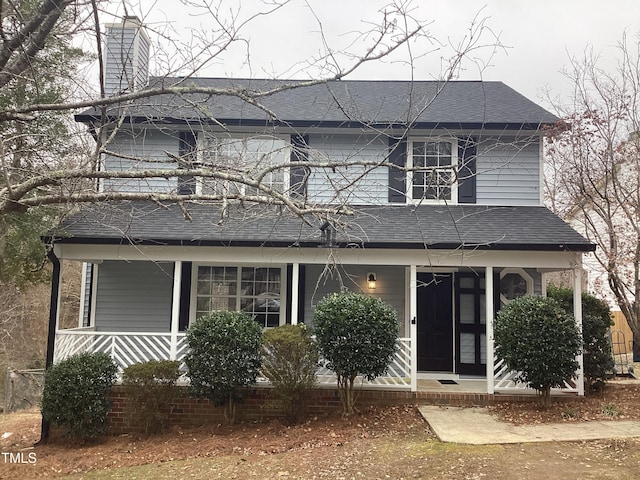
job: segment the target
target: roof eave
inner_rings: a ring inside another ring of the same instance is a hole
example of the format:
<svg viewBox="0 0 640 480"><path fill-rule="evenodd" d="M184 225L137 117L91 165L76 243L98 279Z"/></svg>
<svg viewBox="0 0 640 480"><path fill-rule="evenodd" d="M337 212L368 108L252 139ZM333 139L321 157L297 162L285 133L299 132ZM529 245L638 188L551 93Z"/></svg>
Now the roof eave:
<svg viewBox="0 0 640 480"><path fill-rule="evenodd" d="M383 129L435 129L458 130L482 130L537 131L553 125L554 121L524 122L415 122L410 125L398 122L373 122L305 120L296 119L292 120L245 119L233 118L183 118L139 116L128 116L123 119L124 123L132 124L169 125L176 125L183 126L195 124L223 125L237 127L272 127L276 126L294 128L360 128ZM85 112L74 116L75 122L93 124L102 118L99 114ZM120 119L115 116L109 116L107 120L113 122Z"/></svg>
<svg viewBox="0 0 640 480"><path fill-rule="evenodd" d="M207 247L264 247L287 248L293 247L306 248L327 248L320 241L278 240L201 239L197 240L150 238L145 239L104 237L50 237L42 237L45 242L49 243L97 245L128 245L151 246L184 246ZM497 243L479 244L439 243L429 244L413 242L348 242L340 241L331 247L338 248L348 248L357 243L361 248L380 249L442 250L497 250L506 251L587 252L595 251L595 244L549 244Z"/></svg>

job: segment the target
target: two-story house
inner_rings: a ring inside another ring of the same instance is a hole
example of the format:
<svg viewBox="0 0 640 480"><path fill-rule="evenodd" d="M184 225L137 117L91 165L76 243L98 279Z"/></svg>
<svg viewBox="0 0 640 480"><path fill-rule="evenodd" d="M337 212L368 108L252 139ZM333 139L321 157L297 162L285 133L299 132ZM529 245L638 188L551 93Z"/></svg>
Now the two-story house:
<svg viewBox="0 0 640 480"><path fill-rule="evenodd" d="M181 177L117 178L101 182L103 192L137 192L178 193L222 200L187 203L130 200L88 205L66 221L63 234L54 239L54 262L84 261L83 309L77 328L60 330L52 313L52 346L56 360L80 351L108 351L121 367L152 358L182 359L186 348L185 331L200 315L216 309L245 310L266 328L291 323L313 324L314 304L327 293L347 289L381 297L396 309L402 326L398 352L388 374L372 383L387 388L417 389L419 378L455 379L470 376L486 379L487 393L515 387L502 363L493 356L492 322L500 305L521 294L545 294L543 277L547 271L574 270L576 296L579 300L581 253L592 250L592 245L542 205L542 128L558 119L499 81L334 81L303 87L300 82L259 79L189 78L183 85L268 90L285 84L295 86L261 99L262 109L233 95L162 95L109 110L118 129L111 131L101 169L126 173L143 169L173 169L185 163L204 172L202 178ZM109 27L107 58L111 91L144 84L148 41L137 22ZM88 110L75 117L90 128L100 119L100 111ZM297 215L280 200L290 198L307 207L306 215ZM271 190L272 203L237 200L267 195ZM330 371L321 371L320 381L333 382ZM571 388L582 394L582 378ZM581 322L580 303L576 302L576 322ZM151 79L150 84L177 80Z"/></svg>

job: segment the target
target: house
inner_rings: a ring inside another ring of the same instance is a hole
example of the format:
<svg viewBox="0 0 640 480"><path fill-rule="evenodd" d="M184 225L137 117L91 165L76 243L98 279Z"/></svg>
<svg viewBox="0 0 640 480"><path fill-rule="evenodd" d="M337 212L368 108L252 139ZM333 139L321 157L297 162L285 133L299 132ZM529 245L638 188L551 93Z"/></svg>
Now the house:
<svg viewBox="0 0 640 480"><path fill-rule="evenodd" d="M99 188L122 199L87 206L66 221L63 232L53 239L54 295L62 262L84 261L83 308L77 328L59 329L52 309L50 345L55 361L80 351L109 351L121 367L151 358L182 359L186 350L185 329L201 315L214 309L236 309L251 313L265 329L283 324L312 323L314 304L327 293L344 289L360 291L382 298L396 308L401 324L398 353L386 376L371 382L371 386L415 391L421 378L454 379L468 376L485 379L487 394L516 387L501 361L493 356L492 322L499 306L521 294L543 294L546 272L569 270L575 273L576 296L579 300L581 256L594 246L542 205L542 128L558 119L501 82L483 81L334 81L304 86L303 82L260 79L190 78L184 84L236 92L293 86L261 98L262 109L232 94L209 96L204 94L162 95L110 109L115 125L101 167L122 177L102 181ZM111 92L144 87L148 41L138 22L129 20L109 28L106 51ZM172 175L172 169L185 164L201 170L202 178ZM128 178L128 171L164 169L162 177ZM101 118L96 109L75 116L90 128ZM155 201L137 200L136 193L155 191ZM288 198L307 214L295 215L286 205ZM320 380L333 383L330 371L320 371ZM583 394L581 377L569 390ZM185 202L162 201L180 193ZM582 322L580 301L576 303L576 322ZM192 194L208 200L189 203ZM177 80L151 79L150 84Z"/></svg>

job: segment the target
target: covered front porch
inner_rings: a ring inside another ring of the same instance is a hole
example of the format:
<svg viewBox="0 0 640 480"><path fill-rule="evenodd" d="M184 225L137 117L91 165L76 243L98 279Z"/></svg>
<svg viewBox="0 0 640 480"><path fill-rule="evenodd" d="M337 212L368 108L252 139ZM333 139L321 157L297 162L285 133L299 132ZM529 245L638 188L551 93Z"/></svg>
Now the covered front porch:
<svg viewBox="0 0 640 480"><path fill-rule="evenodd" d="M581 301L580 254L572 252L425 250L250 247L192 247L70 244L59 243L55 248L56 259L63 265L66 260L84 261L83 311L75 328L61 329L54 310L53 362L83 351L108 352L121 369L139 361L168 359L182 361L187 350L185 330L205 308L218 308L223 300L253 314L266 328L287 323L312 325L313 305L327 293L343 289L358 290L379 297L396 307L401 329L397 352L387 374L371 382L362 381L363 387L418 392L523 393L523 386L515 384L501 360L486 354L493 351L493 320L503 297L525 293L544 295L544 276L548 271L571 270L574 275L574 305L577 323L581 324ZM318 385L335 387L334 374L321 364L318 371ZM582 371L574 385L567 385L565 392L583 395ZM252 295L240 294L251 283ZM368 284L372 274L376 285Z"/></svg>

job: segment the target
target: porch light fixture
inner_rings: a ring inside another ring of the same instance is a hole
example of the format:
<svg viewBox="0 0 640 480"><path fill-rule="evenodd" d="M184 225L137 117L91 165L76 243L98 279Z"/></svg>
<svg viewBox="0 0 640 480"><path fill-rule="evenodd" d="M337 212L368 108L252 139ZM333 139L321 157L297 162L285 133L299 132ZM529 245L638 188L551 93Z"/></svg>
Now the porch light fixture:
<svg viewBox="0 0 640 480"><path fill-rule="evenodd" d="M367 273L367 284L369 289L371 289L371 290L376 288L376 274L374 273Z"/></svg>

